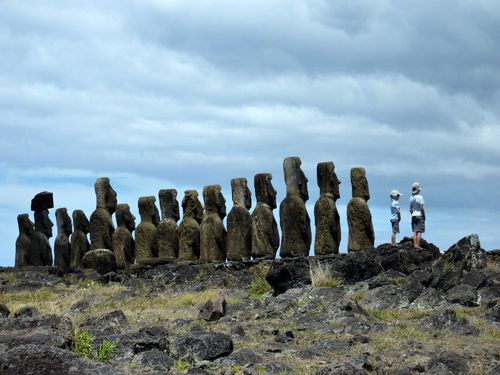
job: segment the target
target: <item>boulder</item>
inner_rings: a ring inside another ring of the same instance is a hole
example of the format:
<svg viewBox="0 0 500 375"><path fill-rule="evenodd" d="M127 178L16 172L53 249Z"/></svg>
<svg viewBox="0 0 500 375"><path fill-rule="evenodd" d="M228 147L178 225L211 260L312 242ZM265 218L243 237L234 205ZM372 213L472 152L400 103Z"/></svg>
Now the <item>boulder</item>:
<svg viewBox="0 0 500 375"><path fill-rule="evenodd" d="M223 317L226 312L226 308L227 304L225 299L222 296L213 300L208 301L200 310L198 317L201 319L208 321L216 321Z"/></svg>
<svg viewBox="0 0 500 375"><path fill-rule="evenodd" d="M97 318L93 317L88 317L84 322L80 329L91 332L95 337L99 337L122 333L130 328L127 318L121 310L116 310L105 315Z"/></svg>
<svg viewBox="0 0 500 375"><path fill-rule="evenodd" d="M421 328L428 331L433 332L444 330L448 330L453 333L459 335L478 335L480 330L470 325L467 319L457 317L456 311L449 309L443 311L439 311L433 314L427 318L423 319L421 323Z"/></svg>
<svg viewBox="0 0 500 375"><path fill-rule="evenodd" d="M107 249L98 249L89 251L83 256L82 263L85 268L91 268L95 270L100 274L103 275L112 271L116 270L116 263L115 256L113 252Z"/></svg>
<svg viewBox="0 0 500 375"><path fill-rule="evenodd" d="M449 248L445 253L443 257L445 260L460 266L463 269L467 271L476 270L484 268L486 264L486 252L481 247L479 237L477 234L472 234L463 238Z"/></svg>
<svg viewBox="0 0 500 375"><path fill-rule="evenodd" d="M10 311L6 305L4 303L0 303L0 318L5 317L5 318L9 316L10 315Z"/></svg>
<svg viewBox="0 0 500 375"><path fill-rule="evenodd" d="M448 370L450 374L458 375L461 374L469 374L469 368L467 364L466 360L456 353L449 351L444 351L436 355L431 358L428 364L429 374L443 374L443 370ZM439 369L441 371L435 371Z"/></svg>
<svg viewBox="0 0 500 375"><path fill-rule="evenodd" d="M212 360L229 355L233 350L233 343L230 337L221 333L209 332L193 332L174 341L172 348L172 353L175 358L180 359L184 359L190 361Z"/></svg>
<svg viewBox="0 0 500 375"><path fill-rule="evenodd" d="M157 371L168 371L174 366L174 362L166 352L155 349L151 349L153 350L146 351L140 354L141 359L140 362L142 366L150 368Z"/></svg>
<svg viewBox="0 0 500 375"><path fill-rule="evenodd" d="M363 375L367 373L366 371L357 368L349 364L344 364L340 365L331 365L324 367L315 373L315 375Z"/></svg>
<svg viewBox="0 0 500 375"><path fill-rule="evenodd" d="M311 284L309 273L309 261L305 258L290 258L278 260L272 263L271 267L266 276L266 279L273 289L275 294L283 293L289 289Z"/></svg>
<svg viewBox="0 0 500 375"><path fill-rule="evenodd" d="M474 307L479 305L478 300L477 294L475 288L469 285L459 284L448 290L445 297L448 302L453 303L458 303L464 306Z"/></svg>

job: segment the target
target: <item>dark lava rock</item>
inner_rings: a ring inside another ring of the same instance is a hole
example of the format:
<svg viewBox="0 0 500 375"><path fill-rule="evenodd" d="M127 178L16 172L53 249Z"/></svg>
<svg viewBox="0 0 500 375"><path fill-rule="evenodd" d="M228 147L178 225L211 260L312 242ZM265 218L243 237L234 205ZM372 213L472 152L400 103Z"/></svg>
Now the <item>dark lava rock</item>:
<svg viewBox="0 0 500 375"><path fill-rule="evenodd" d="M455 264L459 264L464 270L468 271L481 269L486 266L486 252L481 247L479 237L476 233L463 238L449 248L444 255L445 261L449 261Z"/></svg>
<svg viewBox="0 0 500 375"><path fill-rule="evenodd" d="M20 317L33 317L39 315L38 309L35 307L30 306L26 306L19 309L13 313L13 317L15 318Z"/></svg>
<svg viewBox="0 0 500 375"><path fill-rule="evenodd" d="M449 351L445 351L431 358L428 364L429 372L427 373L434 374L443 374L442 370L449 370L449 373L457 375L460 374L469 374L469 369L466 360L457 354L453 352Z"/></svg>
<svg viewBox="0 0 500 375"><path fill-rule="evenodd" d="M14 348L4 353L0 353L0 374L5 375L59 375L63 374L72 375L125 375L124 373L110 366L98 364L92 362L78 357L70 351L44 345L36 344L38 345L22 345Z"/></svg>
<svg viewBox="0 0 500 375"><path fill-rule="evenodd" d="M447 292L445 297L448 302L453 303L458 303L464 306L468 306L473 307L478 306L476 289L469 285L460 284L453 287Z"/></svg>
<svg viewBox="0 0 500 375"><path fill-rule="evenodd" d="M212 360L229 355L233 350L233 342L229 337L221 333L207 332L193 332L174 341L172 348L172 353L175 358L184 359L191 361Z"/></svg>
<svg viewBox="0 0 500 375"><path fill-rule="evenodd" d="M273 262L269 271L266 277L267 282L271 285L276 295L277 294L281 294L292 288L302 287L311 283L309 272L309 263L307 258L290 258L286 259L277 260Z"/></svg>
<svg viewBox="0 0 500 375"><path fill-rule="evenodd" d="M116 310L98 318L92 317L87 318L80 329L91 332L95 337L99 337L106 336L114 334L119 334L129 329L129 324L127 319L122 310Z"/></svg>
<svg viewBox="0 0 500 375"><path fill-rule="evenodd" d="M349 364L343 364L341 365L331 365L324 367L315 373L315 375L363 375L367 373L364 370L358 369L353 366Z"/></svg>
<svg viewBox="0 0 500 375"><path fill-rule="evenodd" d="M3 303L0 303L0 318L4 317L8 317L10 315L10 311L7 306Z"/></svg>
<svg viewBox="0 0 500 375"><path fill-rule="evenodd" d="M226 358L221 362L229 365L235 365L246 366L251 365L256 363L260 363L263 361L262 357L257 354L252 350L247 348L243 348L232 353Z"/></svg>
<svg viewBox="0 0 500 375"><path fill-rule="evenodd" d="M70 348L73 338L73 324L69 318L53 315L45 316L22 316L15 318L0 319L0 344L4 344L10 348L21 345L28 344L53 346L61 348Z"/></svg>
<svg viewBox="0 0 500 375"><path fill-rule="evenodd" d="M223 317L226 313L226 309L227 305L226 301L222 296L213 300L208 301L200 310L198 317L201 319L208 321L216 321Z"/></svg>
<svg viewBox="0 0 500 375"><path fill-rule="evenodd" d="M435 308L441 306L446 302L442 294L442 292L431 287L423 289L425 290L412 302L411 306L416 308L420 310L430 309Z"/></svg>
<svg viewBox="0 0 500 375"><path fill-rule="evenodd" d="M152 368L154 370L163 371L167 371L174 366L174 362L166 352L155 349L153 349L142 353L141 364L146 367Z"/></svg>
<svg viewBox="0 0 500 375"><path fill-rule="evenodd" d="M127 359L131 358L136 354L155 349L161 351L168 353L169 349L168 335L166 330L161 327L145 327L147 328L142 328L137 332L104 336L96 340L95 344L98 345L105 339L112 341L117 347L115 358L117 360Z"/></svg>
<svg viewBox="0 0 500 375"><path fill-rule="evenodd" d="M440 311L434 314L429 317L422 320L422 328L429 331L434 332L439 331L443 329L447 329L451 332L455 334L466 335L475 335L479 334L479 330L476 328L470 325L466 318L458 318L455 311L448 309L449 310Z"/></svg>
<svg viewBox="0 0 500 375"><path fill-rule="evenodd" d="M495 322L500 323L500 304L498 304L494 306L489 310L488 311L485 316L487 319Z"/></svg>
<svg viewBox="0 0 500 375"><path fill-rule="evenodd" d="M84 255L82 259L82 263L85 268L90 268L95 270L101 275L109 273L116 269L116 261L115 256L113 252L107 249L98 249L89 251Z"/></svg>

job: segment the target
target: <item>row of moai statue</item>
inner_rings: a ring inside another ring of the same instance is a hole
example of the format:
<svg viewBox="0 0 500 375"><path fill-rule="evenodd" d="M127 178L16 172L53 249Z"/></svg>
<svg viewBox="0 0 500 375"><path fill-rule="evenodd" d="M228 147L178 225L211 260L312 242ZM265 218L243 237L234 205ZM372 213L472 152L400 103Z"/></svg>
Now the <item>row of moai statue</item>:
<svg viewBox="0 0 500 375"><path fill-rule="evenodd" d="M279 247L281 257L308 256L312 238L310 219L305 205L309 198L307 186L308 180L301 168L301 160L297 157L287 157L283 165L286 187L286 198L280 203L281 249L278 228L273 212L276 207L276 191L272 184L272 174L264 173L255 175L254 182L257 205L251 214L251 194L245 177L231 180L233 206L227 217L227 232L223 223L226 213L226 203L219 185L210 185L203 188L203 206L200 201L196 190L187 190L182 201L183 215L181 223L177 224L180 218L177 191L173 189L160 190L158 195L161 213L161 220L154 195L139 198L138 205L141 221L138 227L128 204L117 204L116 194L106 177L100 178L95 182L96 208L88 221L81 209L73 212L73 229L66 208L57 208L56 213L58 232L54 245L54 264L62 271L82 269L82 258L88 250L109 249L114 253L118 267L123 267L144 259L159 258L169 262L182 261L218 262L257 259L275 259ZM314 249L316 255L338 254L341 240L340 217L335 203L340 197L339 181L332 161L317 164L317 180L320 191L320 196L314 207L316 229ZM52 265L52 255L48 240L52 235L52 223L48 216L48 209L53 207L52 194L44 192L36 196L32 202L32 209L35 213L35 225L26 213L18 216L20 234L16 243L16 266L35 265ZM352 251L374 246L374 235L371 214L367 203L370 197L364 168L351 168L352 197L347 208L349 232L348 250ZM116 214L116 230L112 218ZM86 237L90 232L90 243ZM131 234L135 229L135 239Z"/></svg>

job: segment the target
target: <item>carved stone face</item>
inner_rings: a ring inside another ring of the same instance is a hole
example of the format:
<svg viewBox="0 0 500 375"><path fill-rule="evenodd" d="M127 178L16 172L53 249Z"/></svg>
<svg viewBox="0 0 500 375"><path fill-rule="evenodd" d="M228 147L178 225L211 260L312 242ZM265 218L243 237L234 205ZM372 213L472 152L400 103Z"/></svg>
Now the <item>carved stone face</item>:
<svg viewBox="0 0 500 375"><path fill-rule="evenodd" d="M50 218L49 217L49 211L47 210L43 210L41 211L35 211L35 230L43 233L47 238L51 238L53 235L52 228L54 225Z"/></svg>
<svg viewBox="0 0 500 375"><path fill-rule="evenodd" d="M82 210L75 210L72 215L73 219L74 231L80 231L86 234L89 233L89 222L87 218Z"/></svg>
<svg viewBox="0 0 500 375"><path fill-rule="evenodd" d="M19 230L19 234L23 234L27 235L31 237L34 233L34 224L30 219L28 214L19 214L17 218Z"/></svg>
<svg viewBox="0 0 500 375"><path fill-rule="evenodd" d="M113 188L111 187L109 178L103 177L97 180L95 184L96 200L96 204L97 208L105 208L111 215L115 212L117 204L117 195Z"/></svg>
<svg viewBox="0 0 500 375"><path fill-rule="evenodd" d="M333 162L325 162L323 163L318 163L317 168L317 179L318 185L320 189L320 194L331 194L336 202L340 197L339 185L341 183L334 171L335 167Z"/></svg>
<svg viewBox="0 0 500 375"><path fill-rule="evenodd" d="M185 195L182 202L183 214L183 219L189 218L193 218L199 223L201 222L203 214L203 208L201 203L198 198L198 192L195 190L186 190Z"/></svg>
<svg viewBox="0 0 500 375"><path fill-rule="evenodd" d="M176 222L180 219L179 209L179 204L176 198L177 196L177 191L174 189L164 189L159 191L159 197L162 219L170 219Z"/></svg>
<svg viewBox="0 0 500 375"><path fill-rule="evenodd" d="M287 194L292 195L298 194L305 202L309 199L307 186L308 180L303 172L300 167L301 165L301 161L299 157L288 157L284 159L284 164L283 164L285 179Z"/></svg>
<svg viewBox="0 0 500 375"><path fill-rule="evenodd" d="M222 220L226 216L226 212L225 199L222 194L220 185L212 185L203 187L203 195L205 206L205 210L208 212L217 212Z"/></svg>
<svg viewBox="0 0 500 375"><path fill-rule="evenodd" d="M159 221L159 214L155 204L156 200L155 196L147 196L145 197L140 197L138 203L139 212L141 217L141 221L146 222L151 222L155 225L157 225Z"/></svg>
<svg viewBox="0 0 500 375"><path fill-rule="evenodd" d="M256 198L258 202L264 203L268 205L273 209L277 208L276 199L277 193L272 184L272 174L266 173L255 174L254 181L254 185L256 194Z"/></svg>
<svg viewBox="0 0 500 375"><path fill-rule="evenodd" d="M117 207L116 211L116 215L117 225L120 226L124 226L131 232L135 230L135 216L131 213L130 208L128 204L118 204Z"/></svg>
<svg viewBox="0 0 500 375"><path fill-rule="evenodd" d="M368 182L366 177L366 173L365 169L361 167L353 168L351 170L352 197L359 197L367 201L371 198L370 197Z"/></svg>
<svg viewBox="0 0 500 375"><path fill-rule="evenodd" d="M67 213L67 209L65 208L58 208L55 213L56 215L56 219L58 230L58 234L64 234L68 236L72 233L72 226L71 219Z"/></svg>
<svg viewBox="0 0 500 375"><path fill-rule="evenodd" d="M246 178L236 178L231 180L232 196L234 206L235 205L243 206L250 210L251 204L251 192L248 187Z"/></svg>

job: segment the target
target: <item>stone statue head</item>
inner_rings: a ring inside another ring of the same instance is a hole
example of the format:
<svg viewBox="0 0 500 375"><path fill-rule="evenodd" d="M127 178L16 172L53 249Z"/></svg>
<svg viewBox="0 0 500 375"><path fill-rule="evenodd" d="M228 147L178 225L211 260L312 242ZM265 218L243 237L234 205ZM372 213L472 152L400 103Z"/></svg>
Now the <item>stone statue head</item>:
<svg viewBox="0 0 500 375"><path fill-rule="evenodd" d="M361 167L351 168L351 174L352 194L353 198L358 197L368 201L370 198L369 188L365 169Z"/></svg>
<svg viewBox="0 0 500 375"><path fill-rule="evenodd" d="M47 209L39 211L35 211L34 215L35 221L35 230L40 232L44 234L47 238L51 238L53 235L52 228L54 225L49 216L49 211Z"/></svg>
<svg viewBox="0 0 500 375"><path fill-rule="evenodd" d="M21 214L17 216L18 225L19 229L19 234L24 234L30 237L34 234L34 224L30 219L28 214Z"/></svg>
<svg viewBox="0 0 500 375"><path fill-rule="evenodd" d="M198 198L198 192L195 190L186 190L182 203L183 213L183 218L185 219L190 217L194 219L200 224L202 219L203 213L203 207L201 203Z"/></svg>
<svg viewBox="0 0 500 375"><path fill-rule="evenodd" d="M131 213L130 208L128 204L118 204L116 210L116 215L117 225L119 226L123 226L129 230L132 233L135 229L135 216Z"/></svg>
<svg viewBox="0 0 500 375"><path fill-rule="evenodd" d="M272 174L268 173L260 173L255 175L254 180L254 185L257 202L261 202L267 204L274 210L277 206L276 201L276 197L277 193L272 184Z"/></svg>
<svg viewBox="0 0 500 375"><path fill-rule="evenodd" d="M203 197L205 206L205 210L210 213L215 211L220 216L221 220L226 216L226 212L225 199L222 194L221 190L222 190L220 185L210 185L203 188Z"/></svg>
<svg viewBox="0 0 500 375"><path fill-rule="evenodd" d="M309 198L307 186L308 179L303 172L300 167L301 165L301 161L299 157L288 157L284 159L283 167L285 178L286 187L287 195L299 195L305 203Z"/></svg>
<svg viewBox="0 0 500 375"><path fill-rule="evenodd" d="M72 214L74 229L75 232L80 231L86 234L89 233L89 222L86 216L82 210L74 210Z"/></svg>
<svg viewBox="0 0 500 375"><path fill-rule="evenodd" d="M115 212L117 204L117 194L110 185L110 181L108 177L104 177L97 179L95 183L96 203L97 208L103 208L107 210L111 215Z"/></svg>
<svg viewBox="0 0 500 375"><path fill-rule="evenodd" d="M174 220L176 222L180 219L179 209L179 204L176 198L177 196L177 190L173 189L163 189L159 191L159 198L162 217L163 220L168 219Z"/></svg>
<svg viewBox="0 0 500 375"><path fill-rule="evenodd" d="M338 178L334 170L335 166L333 162L323 162L317 164L317 182L320 189L320 194L332 194L335 201L340 198L339 186L341 182Z"/></svg>
<svg viewBox="0 0 500 375"><path fill-rule="evenodd" d="M58 233L59 234L64 234L68 236L72 233L72 226L71 219L68 214L66 208L59 208L55 210Z"/></svg>
<svg viewBox="0 0 500 375"><path fill-rule="evenodd" d="M252 208L251 207L251 192L248 187L246 178L236 178L231 180L232 196L233 204L236 205L243 206L248 209Z"/></svg>
<svg viewBox="0 0 500 375"><path fill-rule="evenodd" d="M138 201L138 205L139 211L141 218L141 222L152 222L156 227L159 222L159 213L157 208L155 204L156 200L155 196L147 196L145 197L140 197Z"/></svg>

